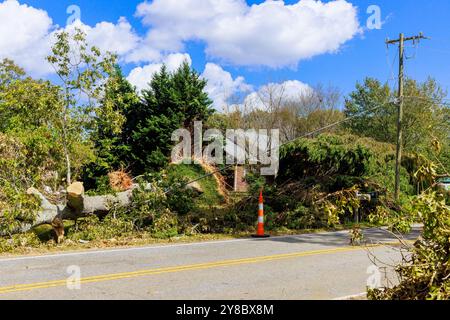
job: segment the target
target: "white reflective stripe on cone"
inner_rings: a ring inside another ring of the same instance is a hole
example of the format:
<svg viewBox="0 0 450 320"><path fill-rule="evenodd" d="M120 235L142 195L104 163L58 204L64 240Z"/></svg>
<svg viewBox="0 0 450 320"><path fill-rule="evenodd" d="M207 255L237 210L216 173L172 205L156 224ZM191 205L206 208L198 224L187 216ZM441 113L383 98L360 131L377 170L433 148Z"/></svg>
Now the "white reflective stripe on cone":
<svg viewBox="0 0 450 320"><path fill-rule="evenodd" d="M258 223L264 223L264 217L263 216L259 216L258 219Z"/></svg>
<svg viewBox="0 0 450 320"><path fill-rule="evenodd" d="M259 210L263 210L264 206L261 202L259 205Z"/></svg>

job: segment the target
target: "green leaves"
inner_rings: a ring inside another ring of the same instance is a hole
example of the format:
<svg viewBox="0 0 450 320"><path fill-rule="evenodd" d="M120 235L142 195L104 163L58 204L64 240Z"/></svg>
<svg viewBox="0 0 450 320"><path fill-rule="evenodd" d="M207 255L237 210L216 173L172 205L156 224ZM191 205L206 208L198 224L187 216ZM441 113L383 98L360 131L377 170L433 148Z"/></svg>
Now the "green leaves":
<svg viewBox="0 0 450 320"><path fill-rule="evenodd" d="M125 143L130 146L131 153L128 162L131 166L133 173L137 175L159 169L167 163L173 144L170 137L174 131L180 128L192 129L194 122L206 120L214 112L210 107L212 103L209 99L205 91L206 82L200 78L199 74L190 68L185 62L175 73L169 73L164 65L158 73L154 75L147 90L142 91L142 102L138 104L132 104L125 114L126 120L124 127Z"/></svg>
<svg viewBox="0 0 450 320"><path fill-rule="evenodd" d="M355 139L348 136L326 135L322 135L315 139L303 139L297 140L282 147L280 151L280 178L287 177L329 176L337 174L362 177L368 173L371 159L373 155L371 151L363 145L356 143L352 143Z"/></svg>
<svg viewBox="0 0 450 320"><path fill-rule="evenodd" d="M431 78L421 84L411 79L405 80L403 136L403 144L406 152L413 153L422 153L429 157L434 154L437 141L441 147L439 157L445 169L440 168L441 171L450 170L450 163L442 149L449 150L450 140L448 133L450 129L449 117L450 113L450 108L442 102L447 93L439 86L435 80ZM382 85L378 80L367 78L363 84L357 84L355 91L351 93L346 102L345 113L347 117L359 116L346 123L346 127L355 135L370 137L381 142L396 143L397 125L397 109L395 101L398 93L390 89L387 84ZM379 109L373 111L374 107Z"/></svg>
<svg viewBox="0 0 450 320"><path fill-rule="evenodd" d="M53 66L56 73L59 77L63 103L63 107L59 114L61 134L64 147L64 154L66 161L66 168L67 182L71 181L72 168L74 164L73 158L77 157L81 161L75 165L80 167L90 160L91 155L87 153L80 153L87 158L80 158L70 152L77 146L79 141L87 142L89 133L96 129L96 118L102 118L107 119L102 123L108 123L114 132L118 132L123 121L120 115L113 117L114 112L108 103L98 104L101 99L108 100L104 97L105 91L105 80L112 75L117 58L114 54L108 53L102 54L98 48L88 46L85 33L77 27L73 33L62 31L56 34L56 42L52 48L52 53L46 60Z"/></svg>
<svg viewBox="0 0 450 320"><path fill-rule="evenodd" d="M32 222L39 207L39 203L36 198L25 194L26 186L33 181L33 174L39 169L30 167L30 163L24 145L15 139L0 133L0 234L10 234L20 227L22 222Z"/></svg>
<svg viewBox="0 0 450 320"><path fill-rule="evenodd" d="M423 229L422 236L415 243L411 251L411 255L405 255L403 262L395 269L400 277L400 283L392 288L387 288L383 290L375 290L369 292L369 298L373 299L430 300L446 300L450 299L450 266L449 262L450 250L450 207L447 205L443 195L430 191L423 193L412 200L409 210L409 214L412 218L409 223L415 219L423 223Z"/></svg>

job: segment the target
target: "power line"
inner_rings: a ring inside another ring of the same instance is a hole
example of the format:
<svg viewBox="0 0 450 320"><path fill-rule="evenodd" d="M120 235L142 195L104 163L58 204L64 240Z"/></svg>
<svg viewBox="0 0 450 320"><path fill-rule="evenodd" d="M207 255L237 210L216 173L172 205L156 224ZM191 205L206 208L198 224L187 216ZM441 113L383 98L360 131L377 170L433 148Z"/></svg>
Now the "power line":
<svg viewBox="0 0 450 320"><path fill-rule="evenodd" d="M342 120L312 131L302 135L296 138L286 142L280 145L279 148L280 148L296 141L302 139L309 137L326 130L340 125L356 118L360 117L364 115L378 110L386 106L398 101L392 100L394 101L387 101L376 107L364 111L348 117ZM202 180L212 176L216 174L227 170L235 166L235 164L228 164L228 165L201 176L195 179L183 184L179 185L180 188L184 188L191 184ZM166 195L173 191L173 187L169 187L169 188L165 190L164 194ZM404 96L404 98L421 98L423 97L408 96ZM273 149L268 151L271 152L275 150ZM445 99L449 101L450 99Z"/></svg>
<svg viewBox="0 0 450 320"><path fill-rule="evenodd" d="M425 49L426 50L438 53L446 54L450 54L450 50L435 49L433 48L426 48ZM424 49L425 48L423 48L420 49Z"/></svg>
<svg viewBox="0 0 450 320"><path fill-rule="evenodd" d="M388 82L391 81L395 80L394 69L394 65L396 61L398 56L398 52L395 54L393 60L391 64L390 60L389 47L387 44L386 49L386 61L388 69L389 75Z"/></svg>
<svg viewBox="0 0 450 320"><path fill-rule="evenodd" d="M364 115L364 114L376 111L381 108L392 103L392 101L388 101L378 106L362 112L356 114L352 116L350 116L345 119L312 131L308 133L302 135L296 138L282 144L277 148L281 148L286 145L294 142L298 140L306 138L321 132L339 125L359 117ZM178 186L184 188L191 184L212 176L217 173L219 173L235 166L235 164L229 164L222 168L216 170L186 183ZM173 191L173 187L169 187L164 194L166 195ZM272 152L276 149L271 149L267 152Z"/></svg>

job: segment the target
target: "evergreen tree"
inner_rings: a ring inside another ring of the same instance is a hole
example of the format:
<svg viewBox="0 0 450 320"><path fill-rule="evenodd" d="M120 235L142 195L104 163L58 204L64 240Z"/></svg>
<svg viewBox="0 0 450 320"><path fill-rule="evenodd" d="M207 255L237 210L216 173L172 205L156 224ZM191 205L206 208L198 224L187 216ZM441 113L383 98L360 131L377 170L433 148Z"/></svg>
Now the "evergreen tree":
<svg viewBox="0 0 450 320"><path fill-rule="evenodd" d="M140 105L140 100L135 89L124 76L120 67L116 65L114 71L106 82L104 94L97 111L95 119L95 129L91 135L91 139L94 143L96 155L96 161L85 167L83 179L85 186L89 189L98 187L98 178L106 176L109 172L123 168L127 169L129 165L131 149L130 146L129 131L127 127L130 112L132 112Z"/></svg>
<svg viewBox="0 0 450 320"><path fill-rule="evenodd" d="M200 78L200 75L185 62L178 70L170 74L165 66L155 75L149 84L149 88L143 91L143 98L141 104L133 105L134 109L129 111L126 116L126 122L123 133L128 138L127 142L130 148L130 164L134 174L140 174L159 169L167 164L173 144L171 140L172 133L176 130L183 127L192 131L194 121L205 121L214 112L211 108L212 102L205 91L206 81Z"/></svg>
<svg viewBox="0 0 450 320"><path fill-rule="evenodd" d="M97 164L109 171L117 169L121 167L127 167L127 157L130 152L128 134L126 124L129 112L133 110L140 102L139 98L134 87L128 81L124 76L119 66L116 66L114 73L108 80L105 89L105 94L101 102L100 112L97 113L96 124L96 130L93 136L97 152L98 159ZM114 124L114 119L117 123Z"/></svg>

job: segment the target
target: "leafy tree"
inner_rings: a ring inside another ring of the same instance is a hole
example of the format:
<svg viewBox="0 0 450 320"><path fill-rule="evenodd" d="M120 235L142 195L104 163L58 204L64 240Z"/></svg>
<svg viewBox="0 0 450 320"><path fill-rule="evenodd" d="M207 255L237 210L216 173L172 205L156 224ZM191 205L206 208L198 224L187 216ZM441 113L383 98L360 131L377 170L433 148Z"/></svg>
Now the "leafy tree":
<svg viewBox="0 0 450 320"><path fill-rule="evenodd" d="M280 169L282 167L278 180L285 181L294 177L298 178L313 177L319 178L324 177L330 178L335 175L342 175L362 177L368 174L370 170L371 160L373 156L370 150L359 142L355 143L348 143L356 138L349 136L342 136L323 134L314 139L300 139L289 143L283 146L280 151Z"/></svg>
<svg viewBox="0 0 450 320"><path fill-rule="evenodd" d="M26 77L25 71L13 63L15 62L5 59L0 64L0 131L4 132L14 130L21 130L27 128L36 128L42 126L54 126L57 113L61 105L61 97L59 94L59 88L47 81L39 80L35 80L30 77Z"/></svg>
<svg viewBox="0 0 450 320"><path fill-rule="evenodd" d="M403 135L403 142L405 151L411 153L423 153L427 155L434 154L430 147L437 144L443 149L440 155L440 160L448 172L450 166L443 150L448 150L450 126L449 122L450 108L443 103L446 93L437 83L434 79L429 79L423 83L410 79L405 81ZM396 92L390 89L387 84L381 84L378 80L367 78L363 84L357 84L355 91L350 94L345 106L345 116L350 117L360 114L345 125L353 134L370 137L382 142L396 143L397 121Z"/></svg>
<svg viewBox="0 0 450 320"><path fill-rule="evenodd" d="M62 168L63 145L59 115L62 109L62 99L59 88L46 81L36 80L26 76L25 72L11 61L5 59L0 65L0 79L2 79L0 86L0 132L12 138L23 146L26 157L28 181L28 185L44 182L57 184L58 176ZM42 179L44 174L57 173L55 179ZM80 142L76 142L77 148L81 153L83 149Z"/></svg>
<svg viewBox="0 0 450 320"><path fill-rule="evenodd" d="M0 234L7 234L16 231L24 222L32 222L40 205L36 198L26 195L26 189L32 186L42 187L43 185L52 186L55 190L60 184L60 177L64 170L64 140L62 134L60 116L63 109L63 101L60 88L47 81L37 80L27 76L23 69L16 65L10 60L3 60L0 64ZM69 151L71 158L75 159L75 164L81 164L89 157L89 145L85 143L79 131L73 135L72 147ZM80 169L75 165L74 170Z"/></svg>
<svg viewBox="0 0 450 320"><path fill-rule="evenodd" d="M346 127L353 133L358 135L370 137L382 142L395 143L396 125L395 117L396 113L395 105L391 100L393 94L387 84L382 84L378 80L370 78L366 78L363 84L357 83L355 91L351 93L345 104L345 113L346 117L352 117L356 115L360 115L351 121L347 122Z"/></svg>
<svg viewBox="0 0 450 320"><path fill-rule="evenodd" d="M123 135L130 151L128 162L136 175L165 166L173 144L170 137L174 131L182 127L193 130L194 121L204 121L214 112L211 108L212 103L205 91L206 81L200 78L200 75L185 62L178 70L170 74L165 66L153 77L147 89L143 91L142 103L132 105L132 109L126 111L126 122L123 129Z"/></svg>
<svg viewBox="0 0 450 320"><path fill-rule="evenodd" d="M109 104L105 103L99 106L98 102L104 91L104 82L113 71L116 59L114 55L110 53L102 54L98 48L88 46L85 33L77 27L73 33L62 31L56 34L56 42L52 48L52 54L46 58L54 68L59 78L62 89L63 107L59 116L61 125L66 166L66 180L69 185L72 179L72 161L70 152L80 132L86 135L89 131L93 130L96 123L91 116L104 117L112 127L121 125L121 117L112 111Z"/></svg>

